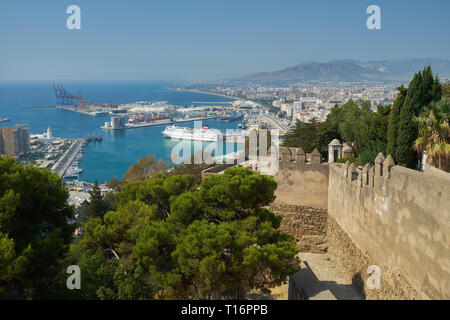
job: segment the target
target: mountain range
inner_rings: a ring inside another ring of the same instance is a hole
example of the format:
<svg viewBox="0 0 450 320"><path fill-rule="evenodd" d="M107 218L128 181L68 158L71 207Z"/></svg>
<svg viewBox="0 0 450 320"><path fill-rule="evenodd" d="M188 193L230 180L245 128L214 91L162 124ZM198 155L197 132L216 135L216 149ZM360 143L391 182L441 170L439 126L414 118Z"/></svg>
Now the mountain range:
<svg viewBox="0 0 450 320"><path fill-rule="evenodd" d="M309 62L303 63L277 71L269 72L262 72L248 75L238 79L245 81L306 81L310 80L325 81L387 81L410 80L415 73L430 64L434 73L438 73L441 80L450 78L450 60L442 59L424 59L391 60L369 61L367 62L355 60L336 60L324 63L320 62Z"/></svg>

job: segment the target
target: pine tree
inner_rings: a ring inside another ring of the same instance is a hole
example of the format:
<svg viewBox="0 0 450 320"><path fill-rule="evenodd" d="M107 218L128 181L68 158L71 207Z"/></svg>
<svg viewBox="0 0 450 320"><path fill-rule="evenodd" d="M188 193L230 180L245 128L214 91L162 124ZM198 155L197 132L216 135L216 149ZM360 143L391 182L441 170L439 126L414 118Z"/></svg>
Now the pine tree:
<svg viewBox="0 0 450 320"><path fill-rule="evenodd" d="M107 210L107 206L104 200L100 189L98 185L98 181L96 180L93 187L89 192L90 196L89 205L89 217L91 218L96 217L103 218L103 217Z"/></svg>
<svg viewBox="0 0 450 320"><path fill-rule="evenodd" d="M66 270L67 265L62 263L61 259L69 248L74 230L74 226L68 223L73 217L73 209L68 203L69 192L63 185L60 177L49 170L41 170L33 165L25 167L17 162L12 158L0 156L0 299L10 300L17 299L23 300L38 299L55 299L59 297L58 285L56 280L59 270Z"/></svg>
<svg viewBox="0 0 450 320"><path fill-rule="evenodd" d="M450 98L450 83L448 79L447 78L446 82L441 85L439 89L436 89L436 90L441 92L442 97L446 98Z"/></svg>
<svg viewBox="0 0 450 320"><path fill-rule="evenodd" d="M439 101L442 97L442 89L439 77L436 75L433 79L433 74L430 66L428 65L424 70L422 74L423 97L423 105L426 106L430 105L430 103Z"/></svg>
<svg viewBox="0 0 450 320"><path fill-rule="evenodd" d="M414 119L422 113L424 109L432 103L440 100L442 96L442 89L438 75L433 78L432 68L428 65L423 71L415 74L409 85L407 90L402 86L398 88L399 94L394 104L388 128L388 136L387 153L392 155L396 161L403 165L414 168L417 157L412 148L415 140L417 139L418 131L417 125Z"/></svg>
<svg viewBox="0 0 450 320"><path fill-rule="evenodd" d="M417 127L413 120L414 114L414 105L413 101L411 97L407 96L404 104L401 110L399 117L398 127L397 146L395 152L395 159L400 165L412 168L415 162L415 153L412 148L413 144L417 137L418 132Z"/></svg>
<svg viewBox="0 0 450 320"><path fill-rule="evenodd" d="M398 163L414 169L417 158L417 154L414 152L413 147L414 141L417 139L418 133L417 125L413 120L422 110L424 106L424 96L423 77L421 72L415 74L408 87L407 95L404 103L401 109L398 124L395 158Z"/></svg>
<svg viewBox="0 0 450 320"><path fill-rule="evenodd" d="M421 72L417 72L409 84L407 97L410 97L411 109L414 115L418 115L422 111L425 104L425 92L423 84L423 77ZM405 102L406 105L406 99Z"/></svg>
<svg viewBox="0 0 450 320"><path fill-rule="evenodd" d="M430 65L429 65L423 70L422 74L422 78L423 96L423 105L427 105L434 100L433 88L435 83Z"/></svg>
<svg viewBox="0 0 450 320"><path fill-rule="evenodd" d="M443 93L442 91L443 87L440 82L438 75L436 75L432 89L432 91L433 101L436 102L440 101L442 98Z"/></svg>
<svg viewBox="0 0 450 320"><path fill-rule="evenodd" d="M395 154L397 146L397 142L398 124L401 109L403 106L407 93L407 89L402 85L398 88L399 94L394 102L392 110L389 121L387 137L388 142L387 145L387 154L390 154L395 160Z"/></svg>

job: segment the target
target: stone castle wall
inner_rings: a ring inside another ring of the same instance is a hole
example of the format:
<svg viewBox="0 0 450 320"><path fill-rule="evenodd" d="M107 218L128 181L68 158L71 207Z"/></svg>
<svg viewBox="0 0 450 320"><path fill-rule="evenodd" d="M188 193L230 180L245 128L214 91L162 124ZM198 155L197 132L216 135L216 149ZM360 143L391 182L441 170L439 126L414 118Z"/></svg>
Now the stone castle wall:
<svg viewBox="0 0 450 320"><path fill-rule="evenodd" d="M381 279L388 291L375 293L366 291L369 297L374 294L386 298L393 297L428 299L448 299L450 295L450 186L448 178L429 175L395 165L390 156L386 159L380 153L373 168L368 165L362 170L350 164L331 164L329 174L328 213L330 218L328 225L328 243L333 257L349 270L353 270L355 278L367 279L367 264L373 264L379 266L382 272Z"/></svg>
<svg viewBox="0 0 450 320"><path fill-rule="evenodd" d="M381 276L380 288L376 290L369 289L366 285L371 275L367 271L370 265L378 265L370 256L353 243L349 236L344 232L336 221L332 218L328 217L326 234L327 254L335 266L338 266L340 270L346 276L348 281L354 285L365 299L372 300L381 300L386 299L390 300L419 299L417 291L412 288L399 272L385 265L380 266Z"/></svg>
<svg viewBox="0 0 450 320"><path fill-rule="evenodd" d="M300 252L324 253L327 249L326 239L327 221L327 210L303 206L288 205L283 203L275 202L268 208L282 217L280 228L281 232L292 235L295 239Z"/></svg>
<svg viewBox="0 0 450 320"><path fill-rule="evenodd" d="M305 154L301 148L279 148L279 170L273 175L278 184L276 192L276 203L271 206L272 210L283 217L280 231L293 235L301 252L327 252L329 257L341 268L368 299L450 299L450 174L437 170L430 170L424 173L397 166L389 155L386 159L381 153L376 159L374 168L367 164L364 168L358 168L351 164L324 163L316 149L312 154ZM381 289L372 290L366 286L370 275L367 269L374 264L381 269Z"/></svg>
<svg viewBox="0 0 450 320"><path fill-rule="evenodd" d="M278 201L291 205L304 206L308 206L316 208L326 209L328 204L328 163L323 163L319 152L315 149L311 154L307 154L300 148L285 148L281 147L279 150L279 168L278 172L274 174L274 179L279 184L275 194Z"/></svg>

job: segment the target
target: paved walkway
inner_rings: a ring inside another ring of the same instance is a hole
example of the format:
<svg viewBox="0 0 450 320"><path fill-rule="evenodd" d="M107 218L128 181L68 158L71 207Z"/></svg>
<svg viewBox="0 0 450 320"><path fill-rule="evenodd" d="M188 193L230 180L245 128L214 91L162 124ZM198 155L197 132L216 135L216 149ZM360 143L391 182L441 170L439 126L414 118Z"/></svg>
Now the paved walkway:
<svg viewBox="0 0 450 320"><path fill-rule="evenodd" d="M302 261L308 265L320 282L320 285L328 289L335 296L337 300L363 300L363 298L356 289L346 277L328 258L328 254L310 253L299 253L299 256ZM247 297L250 300L288 300L288 284L284 284L284 285L271 289L272 293L269 295L261 294L254 292L249 293Z"/></svg>
<svg viewBox="0 0 450 320"><path fill-rule="evenodd" d="M332 263L327 254L309 253L300 253L299 256L301 260L308 264L308 265L314 273L318 280L327 287L338 300L362 300L363 298L352 284L342 272Z"/></svg>

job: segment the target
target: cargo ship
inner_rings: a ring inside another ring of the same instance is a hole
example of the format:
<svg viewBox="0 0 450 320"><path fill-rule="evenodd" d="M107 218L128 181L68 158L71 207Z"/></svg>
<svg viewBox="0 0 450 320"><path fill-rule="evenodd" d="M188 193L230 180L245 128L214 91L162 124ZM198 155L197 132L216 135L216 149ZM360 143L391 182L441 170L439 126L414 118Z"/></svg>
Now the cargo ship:
<svg viewBox="0 0 450 320"><path fill-rule="evenodd" d="M174 125L165 128L162 134L164 138L170 138L178 140L190 140L212 142L223 141L227 141L241 142L245 140L246 132L242 130L229 130L225 133L220 130L216 129L211 129L207 124L202 128L198 128L178 127Z"/></svg>

